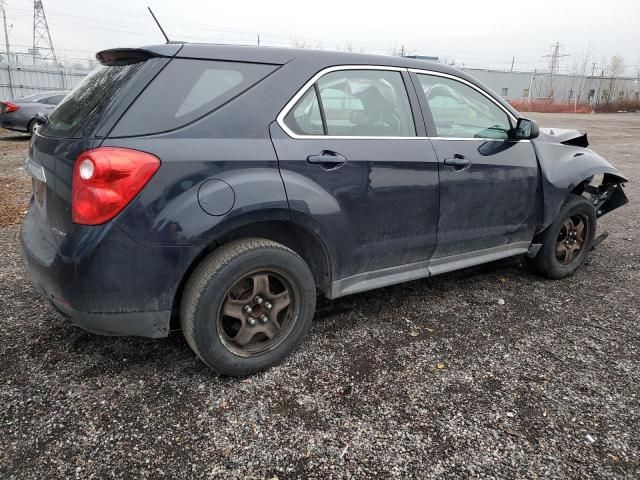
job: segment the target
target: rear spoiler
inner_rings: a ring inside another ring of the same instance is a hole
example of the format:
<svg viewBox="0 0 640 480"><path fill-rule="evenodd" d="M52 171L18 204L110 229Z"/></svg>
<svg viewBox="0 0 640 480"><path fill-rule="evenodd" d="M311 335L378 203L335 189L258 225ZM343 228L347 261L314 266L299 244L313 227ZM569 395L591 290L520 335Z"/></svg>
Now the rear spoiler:
<svg viewBox="0 0 640 480"><path fill-rule="evenodd" d="M96 55L96 59L103 65L113 66L133 64L145 61L156 56L156 55L151 52L142 49L126 48L114 49L100 51Z"/></svg>
<svg viewBox="0 0 640 480"><path fill-rule="evenodd" d="M103 65L112 66L125 65L143 62L151 58L158 57L173 57L182 47L183 43L175 43L156 46L152 46L143 48L120 48L104 50L97 53L95 58Z"/></svg>

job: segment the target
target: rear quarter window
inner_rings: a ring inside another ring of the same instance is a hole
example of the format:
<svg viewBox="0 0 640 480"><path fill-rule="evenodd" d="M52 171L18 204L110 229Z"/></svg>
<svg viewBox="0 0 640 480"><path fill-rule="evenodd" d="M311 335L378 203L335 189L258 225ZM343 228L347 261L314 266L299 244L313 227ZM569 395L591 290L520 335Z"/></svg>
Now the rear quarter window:
<svg viewBox="0 0 640 480"><path fill-rule="evenodd" d="M113 66L101 65L89 74L64 100L53 112L50 116L50 121L39 128L39 133L47 136L71 138L85 137L93 133L105 110L112 101L117 97L135 75L142 67L143 63L136 63L127 65Z"/></svg>
<svg viewBox="0 0 640 480"><path fill-rule="evenodd" d="M158 75L129 108L111 133L110 137L145 135L176 129L194 121L222 106L261 80L278 67L273 65L252 63L183 59L173 59Z"/></svg>

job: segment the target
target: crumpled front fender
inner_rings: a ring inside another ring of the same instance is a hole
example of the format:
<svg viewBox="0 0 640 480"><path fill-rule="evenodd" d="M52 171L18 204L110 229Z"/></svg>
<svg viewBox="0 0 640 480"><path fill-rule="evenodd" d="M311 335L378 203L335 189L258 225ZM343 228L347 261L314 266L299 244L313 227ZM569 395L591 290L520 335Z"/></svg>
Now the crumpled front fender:
<svg viewBox="0 0 640 480"><path fill-rule="evenodd" d="M628 202L621 185L628 180L623 174L606 160L590 149L577 146L559 143L557 139L542 132L540 137L531 141L536 153L540 165L543 196L543 210L541 230L550 225L556 218L563 204L571 192L577 189L581 192L585 191L584 187L595 175L604 174L602 185L587 192L595 196L594 203L600 216L612 210L611 206L615 203L616 208Z"/></svg>

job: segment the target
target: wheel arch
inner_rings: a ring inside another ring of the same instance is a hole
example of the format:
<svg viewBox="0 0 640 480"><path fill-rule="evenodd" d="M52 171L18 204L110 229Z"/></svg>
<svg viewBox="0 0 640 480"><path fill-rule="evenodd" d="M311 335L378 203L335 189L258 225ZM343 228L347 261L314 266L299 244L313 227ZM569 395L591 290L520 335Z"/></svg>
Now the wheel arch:
<svg viewBox="0 0 640 480"><path fill-rule="evenodd" d="M543 213L538 232L544 231L552 223L571 194L596 196L592 199L597 210L601 210L598 217L628 202L621 186L628 180L623 174L606 160L590 149L553 142L532 140L540 166L543 198ZM592 179L599 174L603 176L601 185L593 185Z"/></svg>
<svg viewBox="0 0 640 480"><path fill-rule="evenodd" d="M178 325L177 318L179 314L182 296L186 282L198 264L215 249L232 241L244 238L263 238L277 242L289 248L298 254L308 265L313 275L318 290L325 295L331 284L333 269L333 256L330 252L325 241L308 227L289 220L265 220L263 221L256 221L234 226L218 236L206 246L196 257L185 272L176 291L172 305L172 329Z"/></svg>
<svg viewBox="0 0 640 480"><path fill-rule="evenodd" d="M37 118L33 117L27 123L26 129L27 133L31 133L32 129L32 126L36 123L36 119Z"/></svg>

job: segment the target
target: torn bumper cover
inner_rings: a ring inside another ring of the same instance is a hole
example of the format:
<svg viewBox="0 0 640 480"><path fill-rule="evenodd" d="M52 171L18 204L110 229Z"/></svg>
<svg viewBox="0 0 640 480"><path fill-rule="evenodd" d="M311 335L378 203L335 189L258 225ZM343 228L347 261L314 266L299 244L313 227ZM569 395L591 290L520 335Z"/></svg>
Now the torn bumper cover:
<svg viewBox="0 0 640 480"><path fill-rule="evenodd" d="M629 201L623 189L623 184L624 180L620 177L610 174L604 174L601 186L594 186L588 183L584 187L584 193L590 196L596 211L597 217L601 217L607 213L628 203Z"/></svg>

